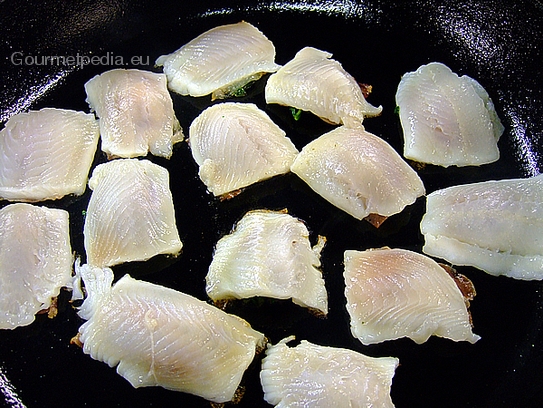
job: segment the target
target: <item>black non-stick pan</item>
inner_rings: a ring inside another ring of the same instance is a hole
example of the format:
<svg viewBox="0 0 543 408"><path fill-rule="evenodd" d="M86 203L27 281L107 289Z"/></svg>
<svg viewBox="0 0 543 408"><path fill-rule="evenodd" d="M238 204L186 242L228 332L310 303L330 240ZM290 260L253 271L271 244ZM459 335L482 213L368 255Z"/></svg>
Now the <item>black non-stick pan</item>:
<svg viewBox="0 0 543 408"><path fill-rule="evenodd" d="M393 97L402 74L432 61L443 62L456 72L475 78L488 90L506 130L499 142L501 160L481 167L447 168L427 166L418 170L428 193L443 187L468 182L537 175L543 163L543 4L538 0L452 1L425 0L395 1L382 0L280 1L78 1L30 1L0 0L0 44L1 60L0 117L2 124L13 114L31 109L54 107L88 111L83 84L95 75L112 68L137 68L155 71L155 58L175 50L204 31L218 25L246 20L259 28L276 46L278 64L287 63L301 47L311 46L330 52L358 81L372 85L371 104L384 106L382 116L365 120L366 129L386 140L400 153L404 144ZM274 343L290 335L322 345L344 347L373 356L394 356L400 359L390 393L396 407L543 407L543 284L491 276L470 266L456 268L473 281L478 294L471 304L475 332L482 337L475 345L433 337L421 346L406 338L365 347L351 335L343 290L343 251L388 246L421 251L423 240L419 226L425 203L423 197L377 229L365 221L358 221L326 202L290 173L255 185L230 200L220 201L209 194L200 180L187 143L179 143L170 160L148 157L169 170L178 228L185 247L178 258L157 257L148 261L114 267L116 279L127 273L207 300L204 281L216 241L230 230L246 211L259 208L285 210L307 223L313 243L320 234L328 239L322 254L322 268L330 300L329 317L321 319L289 301L258 299L231 302L226 310L242 317ZM0 400L9 406L46 407L111 406L132 407L209 407L209 403L201 398L156 387L135 389L106 364L93 360L70 342L81 322L66 290L59 297L59 313L53 320L42 314L29 326L0 332ZM240 101L253 102L262 107L300 148L332 127L306 112L297 122L286 107L265 105L263 94L265 76ZM90 192L79 198L71 197L44 204L70 210L73 248L78 255L84 255L82 240L83 218ZM238 407L266 407L259 379L261 354L247 371L242 384L246 391ZM213 102L208 98L190 98L172 94L176 112L186 135L192 119ZM46 56L74 57L69 64L47 62ZM107 159L98 151L96 164ZM90 63L88 57L100 57Z"/></svg>

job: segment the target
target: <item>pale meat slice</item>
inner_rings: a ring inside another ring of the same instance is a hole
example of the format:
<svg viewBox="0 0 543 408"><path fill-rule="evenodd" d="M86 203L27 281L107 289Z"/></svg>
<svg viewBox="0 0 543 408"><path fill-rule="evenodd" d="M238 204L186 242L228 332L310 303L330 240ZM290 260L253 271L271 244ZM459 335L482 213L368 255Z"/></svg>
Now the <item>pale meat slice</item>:
<svg viewBox="0 0 543 408"><path fill-rule="evenodd" d="M543 280L543 174L534 177L488 181L454 186L432 192L427 198L426 212L421 221L421 231L424 236L425 243L422 249L426 254L444 259L455 265L469 265L496 276L501 275L524 280Z"/></svg>
<svg viewBox="0 0 543 408"><path fill-rule="evenodd" d="M309 239L309 231L303 222L286 213L262 210L255 210L246 213L236 225L235 230L218 241L206 278L206 290L210 298L215 301L229 299L240 299L258 296L281 299L291 299L295 304L317 310L322 314L326 315L328 311L328 300L324 281L320 269L320 253L323 243L323 239L312 249Z"/></svg>
<svg viewBox="0 0 543 408"><path fill-rule="evenodd" d="M59 199L67 195L82 195L85 191L89 173L97 148L99 137L99 127L94 115L71 110L51 108L45 108L40 110L17 114L11 117L0 132L0 198L12 201L34 202Z"/></svg>
<svg viewBox="0 0 543 408"><path fill-rule="evenodd" d="M394 406L390 395L392 382L399 360L393 357L371 357L348 349L318 345L302 340L298 345L291 347L286 344L295 339L291 335L275 345L268 345L266 356L263 360L260 376L264 392L264 400L277 407L323 408L340 407L390 408Z"/></svg>
<svg viewBox="0 0 543 408"><path fill-rule="evenodd" d="M0 210L0 329L10 329L31 324L35 319L35 314L50 307L54 298L58 296L61 288L70 286L73 261L69 231L69 216L67 211L60 209L54 209L23 203L9 204Z"/></svg>
<svg viewBox="0 0 543 408"><path fill-rule="evenodd" d="M348 250L344 252L344 270L346 305L351 321L351 333L366 345L407 337L420 344L425 342L433 335L457 341L467 341L474 344L480 337L472 332L471 321L464 296L454 280L445 269L432 259L422 254L403 249L380 248L362 251Z"/></svg>
<svg viewBox="0 0 543 408"><path fill-rule="evenodd" d="M156 61L156 66L163 66L163 70L168 79L168 85L171 90L182 95L187 95L199 97L211 94L213 99L229 97L249 83L258 79L265 73L275 72L279 67L274 61L275 57L275 48L272 42L259 30L249 23L243 21L238 23L217 26L201 34L171 54L160 56Z"/></svg>
<svg viewBox="0 0 543 408"><path fill-rule="evenodd" d="M173 108L173 102L167 88L167 77L163 74L135 69L114 69L95 76L85 84L88 104L99 118L101 137L101 149L111 158L129 158L145 156L149 153L169 159L173 153L173 144L183 140L183 134Z"/></svg>
<svg viewBox="0 0 543 408"><path fill-rule="evenodd" d="M117 372L135 387L160 386L170 390L180 391L196 395L217 403L224 403L233 399L246 369L254 358L256 351L264 346L265 339L263 334L251 328L247 322L194 297L172 289L124 276L112 286L113 272L107 268L101 269L84 264L78 271L83 280L88 297L83 302L79 314L86 321L79 329L79 340L83 345L83 351L94 359L107 363L111 367L117 367Z"/></svg>
<svg viewBox="0 0 543 408"><path fill-rule="evenodd" d="M331 123L355 127L360 126L365 117L380 115L383 107L375 107L366 101L360 86L354 78L344 69L340 63L332 59L332 54L312 47L305 47L297 53L295 57L276 72L270 76L266 84L265 93L266 102L272 104L279 104L311 112L317 116Z"/></svg>
<svg viewBox="0 0 543 408"><path fill-rule="evenodd" d="M314 191L339 208L358 219L363 219L372 213L387 217L400 212L425 193L423 182L417 174L386 141L366 131L363 127L353 128L341 126L317 138L304 147L291 166L291 170L309 185Z"/></svg>
<svg viewBox="0 0 543 408"><path fill-rule="evenodd" d="M199 167L199 176L210 192L217 196L226 194L253 184L290 171L290 166L299 152L282 129L277 126L265 112L253 104L226 102L211 106L203 111L192 123L189 130L189 142L193 157Z"/></svg>
<svg viewBox="0 0 543 408"><path fill-rule="evenodd" d="M460 77L444 64L433 62L403 75L396 92L396 102L399 109L399 115L404 137L404 156L409 159L447 167L452 165L459 166L481 165L497 161L499 157L498 141L504 130L491 99L485 89L474 79L465 75Z"/></svg>
<svg viewBox="0 0 543 408"><path fill-rule="evenodd" d="M88 183L92 191L86 214L84 228L84 242L88 263L99 267L110 266L131 261L143 261L160 254L179 255L182 245L177 228L173 200L169 185L169 175L166 169L147 160L129 159L118 159L96 166Z"/></svg>

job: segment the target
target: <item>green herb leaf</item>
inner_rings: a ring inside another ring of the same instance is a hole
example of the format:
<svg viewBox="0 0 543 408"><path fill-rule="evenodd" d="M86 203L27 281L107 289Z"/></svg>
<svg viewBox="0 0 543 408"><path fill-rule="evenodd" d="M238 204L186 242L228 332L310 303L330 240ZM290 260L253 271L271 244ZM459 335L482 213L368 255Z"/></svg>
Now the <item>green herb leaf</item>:
<svg viewBox="0 0 543 408"><path fill-rule="evenodd" d="M243 97L247 95L247 91L245 86L240 88L239 88L235 90L232 94L235 97Z"/></svg>
<svg viewBox="0 0 543 408"><path fill-rule="evenodd" d="M295 121L297 121L299 120L302 113L302 111L301 109L297 109L292 107L290 107L290 110L293 117Z"/></svg>

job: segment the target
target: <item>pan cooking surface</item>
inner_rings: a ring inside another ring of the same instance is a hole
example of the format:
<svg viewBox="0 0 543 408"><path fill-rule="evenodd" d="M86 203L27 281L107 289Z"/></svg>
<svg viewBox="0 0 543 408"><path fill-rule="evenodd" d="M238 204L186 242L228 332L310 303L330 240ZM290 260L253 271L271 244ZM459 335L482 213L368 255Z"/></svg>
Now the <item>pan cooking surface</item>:
<svg viewBox="0 0 543 408"><path fill-rule="evenodd" d="M542 57L543 43L543 8L539 1L455 1L444 3L437 1L285 1L235 2L202 1L189 5L178 2L155 3L122 1L21 3L9 0L0 3L4 84L0 97L1 123L17 112L46 107L67 108L88 111L83 84L97 73L121 66L158 71L153 62L160 55L171 52L204 31L218 25L245 20L257 26L276 46L278 64L287 63L301 47L311 46L330 52L357 80L374 86L369 101L384 108L382 116L365 120L366 129L388 141L399 153L402 148L402 136L393 98L401 75L431 61L443 62L455 72L475 77L489 92L506 129L499 143L501 154L499 162L479 167L445 169L430 165L418 171L428 192L455 184L539 174L543 159ZM239 315L275 343L290 335L323 345L349 348L373 356L395 356L401 360L392 384L392 399L397 407L540 407L543 403L543 376L539 373L543 360L543 312L542 283L493 277L471 267L456 268L472 280L478 293L471 305L475 332L483 338L473 345L433 337L421 346L406 338L365 347L351 335L343 291L343 250L390 246L420 251L424 241L418 227L425 208L423 198L376 229L364 221L358 221L325 202L292 173L251 186L232 200L221 202L210 195L200 180L187 143L179 143L170 160L147 157L169 170L179 232L185 248L177 260L159 256L145 263L131 263L114 268L116 279L129 272L133 277L170 287L206 300L204 280L215 244L249 209L285 209L307 223L313 244L319 234L328 238L322 254L322 267L329 295L330 311L327 319L319 319L289 301L258 299L231 302L226 311ZM105 364L91 359L70 342L82 322L69 302L69 293L61 292L57 318L40 315L30 327L0 331L0 400L11 406L45 407L52 406L170 406L209 407L209 403L201 398L156 387L136 389ZM296 122L287 107L265 105L263 95L265 77L238 101L257 103L285 131L299 149L332 127L306 113ZM73 250L83 257L83 214L90 192L45 204L70 210ZM248 369L242 383L246 390L239 407L266 407L258 377L262 355ZM186 135L191 122L211 101L207 98L190 98L172 94L176 113ZM40 64L40 55L76 57L75 64ZM78 64L77 55L102 57L100 64ZM97 152L96 164L106 160L101 152Z"/></svg>

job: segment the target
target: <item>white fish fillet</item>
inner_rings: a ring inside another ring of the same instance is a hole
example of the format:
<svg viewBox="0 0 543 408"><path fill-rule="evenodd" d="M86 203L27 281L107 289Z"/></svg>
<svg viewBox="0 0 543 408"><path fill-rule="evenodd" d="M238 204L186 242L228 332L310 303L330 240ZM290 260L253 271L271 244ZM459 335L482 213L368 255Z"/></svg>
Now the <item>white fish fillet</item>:
<svg viewBox="0 0 543 408"><path fill-rule="evenodd" d="M543 280L543 174L536 177L482 182L455 186L435 191L428 195L426 212L422 219L421 228L425 241L423 252L446 260L455 265L467 265L476 267L492 275L502 275L525 280Z"/></svg>
<svg viewBox="0 0 543 408"><path fill-rule="evenodd" d="M460 77L443 64L434 62L420 67L414 72L408 72L401 79L396 94L396 102L399 107L399 114L404 136L404 157L418 161L447 167L453 165L460 166L481 165L499 160L499 151L497 143L503 133L504 128L496 112L492 101L485 89L474 79L465 75Z"/></svg>
<svg viewBox="0 0 543 408"><path fill-rule="evenodd" d="M276 407L325 408L335 407L388 408L394 407L390 394L394 372L400 361L396 358L390 357L374 358L348 349L322 346L303 340L296 347L290 347L286 344L294 339L294 335L284 339L275 345L269 345L262 363L261 379L265 400Z"/></svg>
<svg viewBox="0 0 543 408"><path fill-rule="evenodd" d="M70 286L73 258L70 242L69 229L69 216L67 211L21 203L8 205L0 210L0 329L10 329L31 324L34 320L37 312L48 309L51 305L52 299L58 296L61 288Z"/></svg>
<svg viewBox="0 0 543 408"><path fill-rule="evenodd" d="M347 310L351 320L351 333L365 345L407 337L420 344L428 340L431 334L456 341L467 341L474 344L480 337L472 332L469 313L462 293L451 276L434 260L422 254L402 249L381 248L362 251L346 250L344 256Z"/></svg>
<svg viewBox="0 0 543 408"><path fill-rule="evenodd" d="M147 160L129 159L119 159L96 166L88 185L93 190L87 209L84 227L84 242L88 264L99 267L110 266L131 261L143 261L159 254L179 255L182 247L177 228L173 200L169 187L169 175L166 169Z"/></svg>
<svg viewBox="0 0 543 408"><path fill-rule="evenodd" d="M167 79L165 75L136 69L112 69L94 77L85 84L88 104L99 118L102 146L102 150L111 158L117 157L130 158L151 154L167 158L171 157L174 144L183 140L183 133L174 112L172 99L167 88Z"/></svg>
<svg viewBox="0 0 543 408"><path fill-rule="evenodd" d="M279 67L275 62L275 46L257 28L243 21L238 23L218 26L203 33L189 42L173 53L161 56L156 61L156 65L163 66L163 71L167 75L169 88L176 93L198 97L212 94L213 98L223 98L250 82L258 79L265 73L275 72Z"/></svg>
<svg viewBox="0 0 543 408"><path fill-rule="evenodd" d="M424 185L417 174L386 141L360 128L349 128L341 126L323 135L306 145L299 154L291 167L291 171L296 174L309 185L312 189L334 205L358 219L362 219L371 214L389 216L400 212L408 205L414 203L417 198L425 193Z"/></svg>
<svg viewBox="0 0 543 408"><path fill-rule="evenodd" d="M134 279L125 274L112 288L113 272L107 268L102 269L84 265L78 270L83 279L88 296L81 306L80 316L87 320L79 329L79 339L83 344L83 351L94 359L107 363L111 367L117 366L117 372L135 387L161 386L167 389L194 394L214 402L220 403L232 400L245 371L254 358L256 349L264 346L264 335L252 329L248 323L237 316L228 314L215 307L186 294L161 286Z"/></svg>
<svg viewBox="0 0 543 408"><path fill-rule="evenodd" d="M99 136L99 127L94 115L76 111L51 108L45 108L40 110L17 114L11 117L0 132L0 152L1 157L0 174L0 198L12 201L34 202L52 199L59 199L68 194L81 195L85 192L89 172L96 152Z"/></svg>
<svg viewBox="0 0 543 408"><path fill-rule="evenodd" d="M255 183L290 171L290 167L298 152L291 140L287 138L285 132L272 121L266 113L253 104L225 102L211 106L203 111L192 123L189 130L189 140L192 154L199 167L199 176L210 191L217 196L245 187Z"/></svg>
<svg viewBox="0 0 543 408"><path fill-rule="evenodd" d="M367 102L357 81L348 73L344 69L340 63L332 59L332 54L310 47L306 47L299 51L293 59L269 77L265 89L266 102L284 105L311 112L317 116L335 124L342 124L355 127L360 125L365 117L379 115L383 107L375 107Z"/></svg>
<svg viewBox="0 0 543 408"><path fill-rule="evenodd" d="M327 293L321 271L317 269L320 265L320 251L323 245L312 248L309 241L309 232L303 222L286 213L262 210L256 210L247 212L237 224L233 232L221 238L217 243L211 264L206 279L206 291L211 299L218 300L259 296L282 299L292 298L293 302L301 306L319 310L326 315L328 311Z"/></svg>

